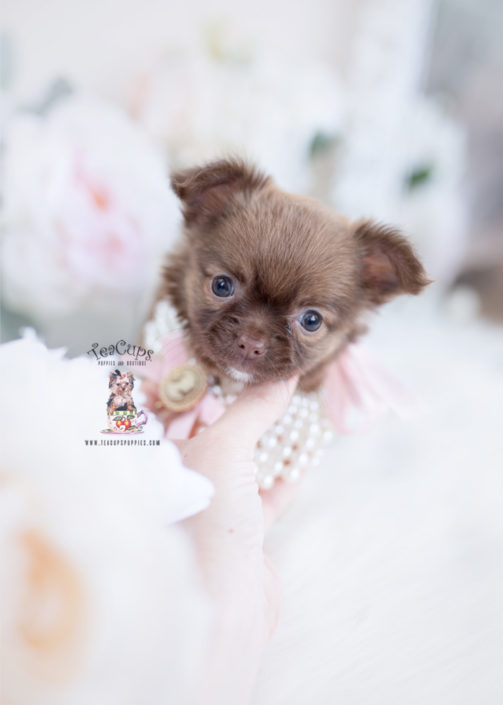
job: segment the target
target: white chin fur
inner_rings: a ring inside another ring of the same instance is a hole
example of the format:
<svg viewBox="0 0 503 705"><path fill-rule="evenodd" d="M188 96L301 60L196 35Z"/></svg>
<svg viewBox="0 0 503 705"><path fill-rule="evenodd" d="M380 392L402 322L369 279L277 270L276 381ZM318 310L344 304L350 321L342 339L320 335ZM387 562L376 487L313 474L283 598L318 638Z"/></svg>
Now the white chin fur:
<svg viewBox="0 0 503 705"><path fill-rule="evenodd" d="M252 375L241 371L231 367L227 367L226 370L228 375L233 379L238 382L247 383L252 381L253 377Z"/></svg>

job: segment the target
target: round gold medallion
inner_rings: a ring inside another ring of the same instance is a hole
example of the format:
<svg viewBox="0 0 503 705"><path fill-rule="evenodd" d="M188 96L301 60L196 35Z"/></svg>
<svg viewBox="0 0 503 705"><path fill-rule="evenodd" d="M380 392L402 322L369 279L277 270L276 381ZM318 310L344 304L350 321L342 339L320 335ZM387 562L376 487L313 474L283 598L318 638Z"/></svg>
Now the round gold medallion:
<svg viewBox="0 0 503 705"><path fill-rule="evenodd" d="M186 363L174 369L166 376L161 381L159 387L159 395L162 402L166 408L176 412L181 412L189 410L199 402L206 392L208 387L208 383L206 375L202 369L194 364Z"/></svg>

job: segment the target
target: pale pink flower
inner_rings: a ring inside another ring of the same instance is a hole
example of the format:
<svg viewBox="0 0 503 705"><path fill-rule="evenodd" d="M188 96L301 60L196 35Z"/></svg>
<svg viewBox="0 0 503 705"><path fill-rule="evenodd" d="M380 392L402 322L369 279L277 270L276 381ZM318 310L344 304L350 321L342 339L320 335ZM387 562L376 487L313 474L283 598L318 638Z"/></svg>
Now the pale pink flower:
<svg viewBox="0 0 503 705"><path fill-rule="evenodd" d="M15 116L8 127L7 134L3 261L6 304L13 309L39 319L66 314L81 307L104 311L114 311L148 296L162 254L178 230L178 207L168 184L166 167L140 128L118 109L95 100L68 98L59 104L45 117L28 114Z"/></svg>

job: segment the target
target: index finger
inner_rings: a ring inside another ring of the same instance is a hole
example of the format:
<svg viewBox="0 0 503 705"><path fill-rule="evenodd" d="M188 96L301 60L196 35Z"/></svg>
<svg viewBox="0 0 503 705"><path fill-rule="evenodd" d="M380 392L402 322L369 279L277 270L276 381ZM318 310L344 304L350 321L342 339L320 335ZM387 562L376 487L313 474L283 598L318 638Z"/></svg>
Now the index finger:
<svg viewBox="0 0 503 705"><path fill-rule="evenodd" d="M243 450L243 456L251 456L259 439L286 410L298 382L298 376L287 380L281 380L245 388L238 398L211 427L212 431L218 435L222 434L226 439L235 439Z"/></svg>

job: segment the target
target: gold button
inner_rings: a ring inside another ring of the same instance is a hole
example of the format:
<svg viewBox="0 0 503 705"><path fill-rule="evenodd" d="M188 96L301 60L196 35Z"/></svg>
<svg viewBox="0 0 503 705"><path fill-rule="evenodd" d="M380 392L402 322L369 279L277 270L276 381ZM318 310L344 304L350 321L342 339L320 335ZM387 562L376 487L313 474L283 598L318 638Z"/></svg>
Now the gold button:
<svg viewBox="0 0 503 705"><path fill-rule="evenodd" d="M166 376L161 381L159 387L159 396L165 407L173 411L180 412L189 410L199 402L206 392L208 387L207 379L203 370L195 365L187 363L174 369Z"/></svg>

